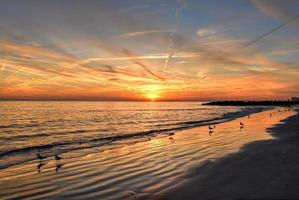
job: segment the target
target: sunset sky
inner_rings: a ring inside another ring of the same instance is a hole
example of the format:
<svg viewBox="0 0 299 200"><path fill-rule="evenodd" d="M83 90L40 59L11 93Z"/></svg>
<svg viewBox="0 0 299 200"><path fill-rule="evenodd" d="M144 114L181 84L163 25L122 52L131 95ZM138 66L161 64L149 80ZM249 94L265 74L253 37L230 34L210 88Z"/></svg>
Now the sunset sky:
<svg viewBox="0 0 299 200"><path fill-rule="evenodd" d="M85 0L1 0L0 13L0 99L63 99L86 100L211 100L234 99L285 99L299 95L299 1L289 0L212 0Z"/></svg>

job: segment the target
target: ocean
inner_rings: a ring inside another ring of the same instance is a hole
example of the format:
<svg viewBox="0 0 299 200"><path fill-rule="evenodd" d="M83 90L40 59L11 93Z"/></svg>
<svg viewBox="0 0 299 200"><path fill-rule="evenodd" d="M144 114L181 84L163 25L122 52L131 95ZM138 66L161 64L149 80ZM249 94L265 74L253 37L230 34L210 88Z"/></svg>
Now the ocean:
<svg viewBox="0 0 299 200"><path fill-rule="evenodd" d="M123 145L149 140L153 137L167 137L169 133L194 127L222 122L263 110L263 107L202 106L200 102L107 102L85 101L1 101L0 106L0 169L6 168L36 159L36 154L39 153L47 157L68 152L69 155L78 156L100 151L109 148L117 148Z"/></svg>

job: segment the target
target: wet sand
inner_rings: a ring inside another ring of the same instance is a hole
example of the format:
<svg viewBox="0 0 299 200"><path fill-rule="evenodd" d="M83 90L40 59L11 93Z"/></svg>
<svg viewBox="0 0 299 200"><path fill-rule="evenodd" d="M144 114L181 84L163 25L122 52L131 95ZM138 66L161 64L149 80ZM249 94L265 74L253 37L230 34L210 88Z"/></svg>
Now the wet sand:
<svg viewBox="0 0 299 200"><path fill-rule="evenodd" d="M178 132L171 138L167 136L161 136L141 138L139 142L125 140L104 148L99 148L99 152L83 156L72 152L60 155L64 158L59 165L53 158L48 158L41 164L36 160L16 166L0 170L0 199L154 199L199 199L214 198L219 199L267 197L276 193L282 195L295 195L298 188L294 183L298 173L298 159L294 156L297 151L295 137L288 133L290 126L293 134L299 129L293 124L299 121L297 116L287 120L288 129L284 125L268 129L280 138L273 140L271 135L267 133L266 128L271 127L287 117L294 115L294 111L275 112L272 117L268 117L271 110L259 113L253 114L249 117L245 117L236 119L229 122L218 124L213 132L209 132L208 126L204 126ZM244 127L240 128L240 121L245 123ZM283 138L280 133L289 136Z"/></svg>
<svg viewBox="0 0 299 200"><path fill-rule="evenodd" d="M202 166L192 170L186 177L185 183L176 187L171 188L151 197L151 199L299 199L299 116L298 114L282 121L283 122L266 130L276 137L274 140L260 141L254 142L244 146L241 151L235 154L227 156L213 163L207 162Z"/></svg>

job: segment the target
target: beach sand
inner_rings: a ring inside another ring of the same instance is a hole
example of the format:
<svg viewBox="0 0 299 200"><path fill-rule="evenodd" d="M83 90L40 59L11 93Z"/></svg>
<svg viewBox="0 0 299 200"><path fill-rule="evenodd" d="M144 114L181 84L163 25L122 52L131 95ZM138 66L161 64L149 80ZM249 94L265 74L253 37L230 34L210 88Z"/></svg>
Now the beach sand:
<svg viewBox="0 0 299 200"><path fill-rule="evenodd" d="M147 137L129 141L125 140L116 142L112 145L99 148L99 152L83 156L74 152L60 155L64 158L59 165L53 158L46 158L42 165L36 160L16 166L0 170L0 199L199 199L266 198L286 198L299 197L297 184L299 167L298 162L298 149L296 145L298 141L298 115L293 111L275 112L271 118L269 114L272 110L254 114L249 117L244 117L216 125L214 132L210 133L208 127L204 126L177 132L172 138L165 136ZM280 121L291 116L283 124L279 124ZM267 131L271 132L277 139L273 139ZM240 121L245 123L244 127L240 128Z"/></svg>
<svg viewBox="0 0 299 200"><path fill-rule="evenodd" d="M153 199L299 199L299 120L299 115L295 115L285 120L281 123L273 127L267 129L276 139L272 140L260 141L254 142L244 146L241 151L235 154L227 156L213 163L209 162L198 168L193 170L189 174L188 180L182 185L168 189L155 196L150 197Z"/></svg>

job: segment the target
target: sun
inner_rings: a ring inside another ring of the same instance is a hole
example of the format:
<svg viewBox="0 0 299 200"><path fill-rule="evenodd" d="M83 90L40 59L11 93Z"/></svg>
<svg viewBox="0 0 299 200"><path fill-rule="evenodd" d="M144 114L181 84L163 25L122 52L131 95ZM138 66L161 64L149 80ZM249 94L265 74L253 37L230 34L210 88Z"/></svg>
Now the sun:
<svg viewBox="0 0 299 200"><path fill-rule="evenodd" d="M154 101L161 96L157 95L159 94L152 93L148 93L144 95L149 99L149 100Z"/></svg>
<svg viewBox="0 0 299 200"><path fill-rule="evenodd" d="M160 85L147 85L140 88L140 89L143 96L147 99L151 101L154 101L161 97L162 91L162 89Z"/></svg>

